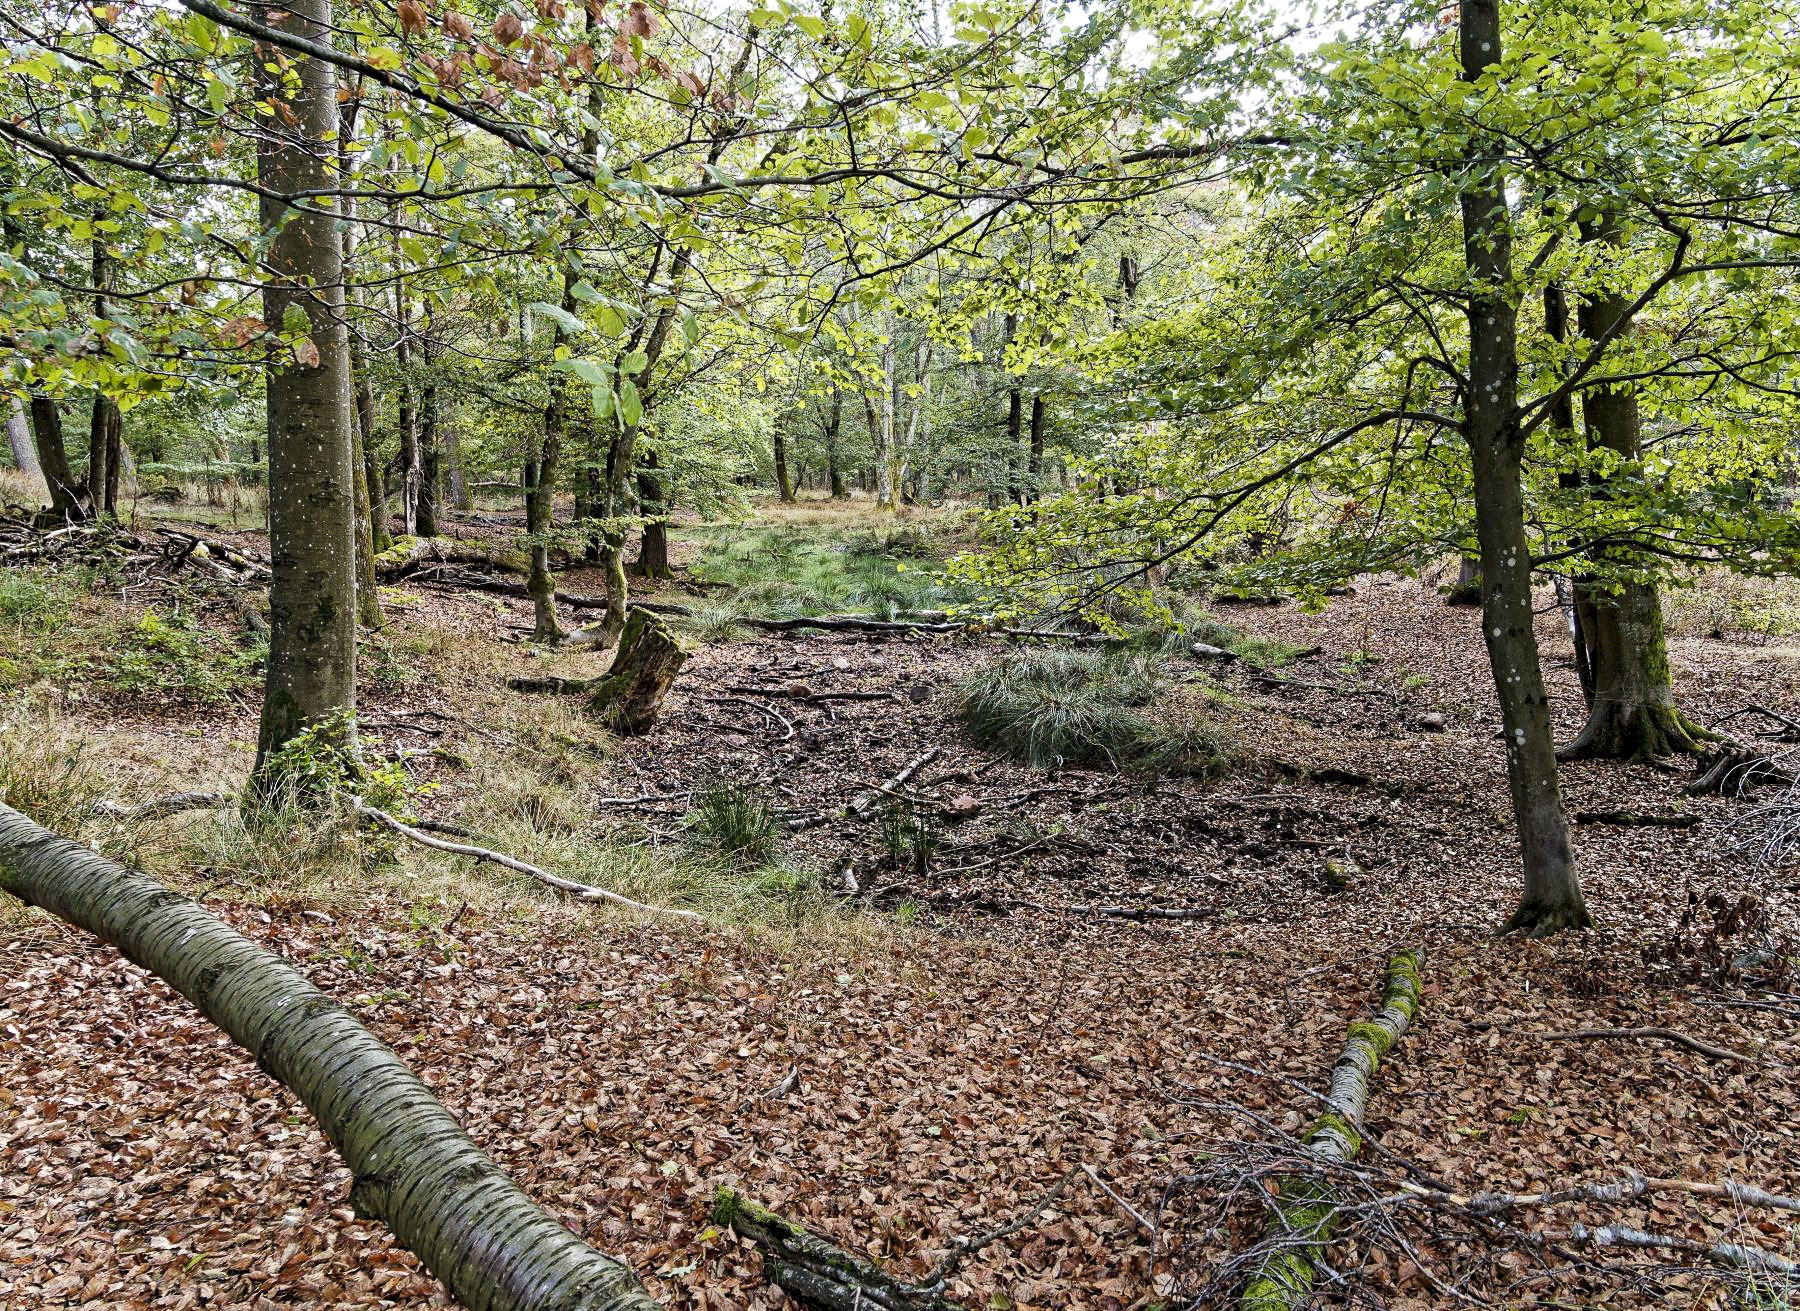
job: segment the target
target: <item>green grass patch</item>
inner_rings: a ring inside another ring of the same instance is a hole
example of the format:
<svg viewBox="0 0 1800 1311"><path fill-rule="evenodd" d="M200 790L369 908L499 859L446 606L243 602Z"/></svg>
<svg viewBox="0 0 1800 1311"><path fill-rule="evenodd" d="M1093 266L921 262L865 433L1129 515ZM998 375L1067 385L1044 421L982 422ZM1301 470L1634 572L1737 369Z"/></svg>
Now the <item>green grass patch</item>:
<svg viewBox="0 0 1800 1311"><path fill-rule="evenodd" d="M690 831L700 843L725 856L746 864L765 865L773 862L780 850L780 830L764 793L752 786L717 779L699 793L690 816Z"/></svg>
<svg viewBox="0 0 1800 1311"><path fill-rule="evenodd" d="M713 526L699 530L700 553L691 571L695 580L712 591L714 610L706 623L719 629L741 614L781 618L810 614L851 613L890 618L939 609L967 598L967 592L944 578L940 562L932 552L936 536L924 525L904 525L836 534L819 524Z"/></svg>
<svg viewBox="0 0 1800 1311"><path fill-rule="evenodd" d="M1157 773L1216 774L1225 770L1229 758L1217 730L1191 708L1177 706L1177 691L1159 661L1133 653L1100 653L1084 650L1049 650L999 658L968 676L957 687L956 712L966 732L976 743L999 750L1033 767L1100 765Z"/></svg>

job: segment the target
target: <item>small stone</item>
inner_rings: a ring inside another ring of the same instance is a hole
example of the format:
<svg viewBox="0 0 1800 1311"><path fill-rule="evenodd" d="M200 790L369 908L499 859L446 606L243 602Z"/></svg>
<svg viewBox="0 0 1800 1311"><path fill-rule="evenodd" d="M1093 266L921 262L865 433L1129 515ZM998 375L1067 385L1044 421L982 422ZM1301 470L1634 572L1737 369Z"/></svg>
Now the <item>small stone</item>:
<svg viewBox="0 0 1800 1311"><path fill-rule="evenodd" d="M1446 730L1446 720L1443 714L1436 712L1427 712L1417 717L1416 726L1421 732L1440 733Z"/></svg>
<svg viewBox="0 0 1800 1311"><path fill-rule="evenodd" d="M974 796L966 791L958 794L942 807L943 818L951 822L962 822L973 818L980 814L983 808L981 802Z"/></svg>
<svg viewBox="0 0 1800 1311"><path fill-rule="evenodd" d="M1355 861L1344 859L1335 859L1326 861L1324 878L1328 886L1334 891L1343 891L1365 872Z"/></svg>
<svg viewBox="0 0 1800 1311"><path fill-rule="evenodd" d="M835 671L842 672L850 671L851 663L845 656L839 655L832 658L831 666Z"/></svg>
<svg viewBox="0 0 1800 1311"><path fill-rule="evenodd" d="M1203 642L1195 642L1190 645L1190 651L1197 658L1205 660L1214 660L1229 662L1239 658L1236 653L1226 649Z"/></svg>

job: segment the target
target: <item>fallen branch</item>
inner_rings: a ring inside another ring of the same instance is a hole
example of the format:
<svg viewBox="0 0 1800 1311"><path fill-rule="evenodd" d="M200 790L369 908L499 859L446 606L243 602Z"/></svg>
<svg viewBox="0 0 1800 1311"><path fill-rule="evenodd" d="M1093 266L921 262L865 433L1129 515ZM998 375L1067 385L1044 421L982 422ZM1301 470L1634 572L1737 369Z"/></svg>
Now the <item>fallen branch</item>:
<svg viewBox="0 0 1800 1311"><path fill-rule="evenodd" d="M917 757L890 778L860 794L840 810L789 821L787 826L790 831L803 831L842 819L860 820L869 817L883 799L906 785L922 769L941 753L942 748L934 747Z"/></svg>
<svg viewBox="0 0 1800 1311"><path fill-rule="evenodd" d="M1692 827L1699 823L1700 817L1696 815L1672 814L1648 814L1626 811L1608 811L1586 810L1575 812L1574 819L1577 824L1595 824L1625 827L1663 827L1683 829Z"/></svg>
<svg viewBox="0 0 1800 1311"><path fill-rule="evenodd" d="M655 1311L656 1305L625 1265L589 1246L510 1182L396 1054L290 965L145 874L120 866L0 805L0 889L101 938L183 995L307 1107L354 1175L349 1197L358 1217L382 1220L463 1306L488 1311Z"/></svg>
<svg viewBox="0 0 1800 1311"><path fill-rule="evenodd" d="M1325 1110L1304 1138L1305 1149L1326 1171L1353 1162L1362 1147L1362 1130L1373 1078L1380 1060L1405 1034L1420 1004L1422 948L1398 953L1388 965L1382 1007L1372 1021L1353 1024L1332 1072ZM1317 1176L1288 1176L1277 1181L1278 1195L1268 1200L1272 1215L1262 1245L1266 1250L1246 1284L1241 1299L1242 1311L1298 1311L1310 1303L1312 1287L1319 1274L1319 1254L1335 1229L1340 1198L1324 1174Z"/></svg>
<svg viewBox="0 0 1800 1311"><path fill-rule="evenodd" d="M1732 1060L1748 1064L1763 1064L1759 1059L1691 1037L1672 1029L1654 1026L1631 1028L1594 1028L1569 1031L1515 1031L1529 1037L1546 1040L1663 1040L1710 1058Z"/></svg>
<svg viewBox="0 0 1800 1311"><path fill-rule="evenodd" d="M134 805L124 805L108 800L97 801L93 807L95 812L111 818L125 820L143 820L159 818L198 809L220 808L235 800L231 794L220 792L196 791L178 793Z"/></svg>
<svg viewBox="0 0 1800 1311"><path fill-rule="evenodd" d="M369 818L396 833L429 848L491 862L527 875L551 887L582 900L610 902L643 912L691 920L701 920L696 912L648 905L607 890L566 879L503 853L467 844L436 838L416 827L404 823L383 811L356 800L355 805L356 814Z"/></svg>

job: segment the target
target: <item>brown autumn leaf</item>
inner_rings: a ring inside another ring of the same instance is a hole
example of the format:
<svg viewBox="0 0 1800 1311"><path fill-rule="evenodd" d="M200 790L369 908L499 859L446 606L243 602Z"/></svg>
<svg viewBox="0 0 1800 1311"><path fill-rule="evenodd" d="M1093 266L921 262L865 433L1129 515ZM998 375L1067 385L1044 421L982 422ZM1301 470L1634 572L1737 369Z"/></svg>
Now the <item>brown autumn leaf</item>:
<svg viewBox="0 0 1800 1311"><path fill-rule="evenodd" d="M627 11L620 23L620 31L628 36L650 37L654 35L659 24L644 0L632 0Z"/></svg>
<svg viewBox="0 0 1800 1311"><path fill-rule="evenodd" d="M304 367L313 368L319 367L321 360L320 352L316 344L309 338L302 338L294 343L293 353L297 362Z"/></svg>
<svg viewBox="0 0 1800 1311"><path fill-rule="evenodd" d="M519 39L523 34L523 24L517 16L509 12L503 12L496 19L491 28L493 38L503 46L510 45Z"/></svg>
<svg viewBox="0 0 1800 1311"><path fill-rule="evenodd" d="M470 19L459 11L447 11L441 23L445 34L454 40L467 41L474 37L474 26Z"/></svg>
<svg viewBox="0 0 1800 1311"><path fill-rule="evenodd" d="M402 31L410 35L421 35L427 30L428 22L424 6L417 0L399 0L395 11L401 27Z"/></svg>

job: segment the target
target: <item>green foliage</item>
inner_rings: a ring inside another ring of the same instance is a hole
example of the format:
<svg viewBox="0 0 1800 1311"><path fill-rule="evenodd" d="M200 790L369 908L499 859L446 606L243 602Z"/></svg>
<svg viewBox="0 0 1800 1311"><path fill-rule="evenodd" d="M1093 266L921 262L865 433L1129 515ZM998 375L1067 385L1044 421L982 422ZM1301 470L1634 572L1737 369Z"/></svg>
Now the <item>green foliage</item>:
<svg viewBox="0 0 1800 1311"><path fill-rule="evenodd" d="M930 812L921 810L904 797L890 797L885 800L880 816L879 835L882 849L890 865L917 879L926 876L932 857L942 844L943 837Z"/></svg>
<svg viewBox="0 0 1800 1311"><path fill-rule="evenodd" d="M232 694L254 690L257 674L266 656L266 638L249 647L237 645L178 611L166 616L151 609L116 633L117 649L104 663L108 679L121 690L136 693L163 693L205 705L226 701Z"/></svg>
<svg viewBox="0 0 1800 1311"><path fill-rule="evenodd" d="M415 785L401 757L383 756L381 738L355 734L353 717L342 711L306 728L271 753L264 766L265 809L309 808L346 795L405 819L411 816L415 802L438 789L435 783Z"/></svg>
<svg viewBox="0 0 1800 1311"><path fill-rule="evenodd" d="M692 833L704 844L740 863L759 866L772 864L779 851L782 836L763 789L720 779L709 783L697 797L689 821Z"/></svg>
<svg viewBox="0 0 1800 1311"><path fill-rule="evenodd" d="M965 678L957 687L956 711L965 730L979 745L998 749L1034 767L1101 765L1159 773L1217 774L1227 766L1227 753L1215 729L1195 714L1153 713L1151 708L1173 701L1169 680L1159 664L1141 656L1074 650L1048 650L994 660Z"/></svg>
<svg viewBox="0 0 1800 1311"><path fill-rule="evenodd" d="M887 536L865 531L838 538L819 524L714 528L704 531L693 577L722 595L737 613L779 618L810 614L855 613L891 618L944 608L966 594L946 584L935 561L902 548L924 547L931 541L929 530L913 528Z"/></svg>

